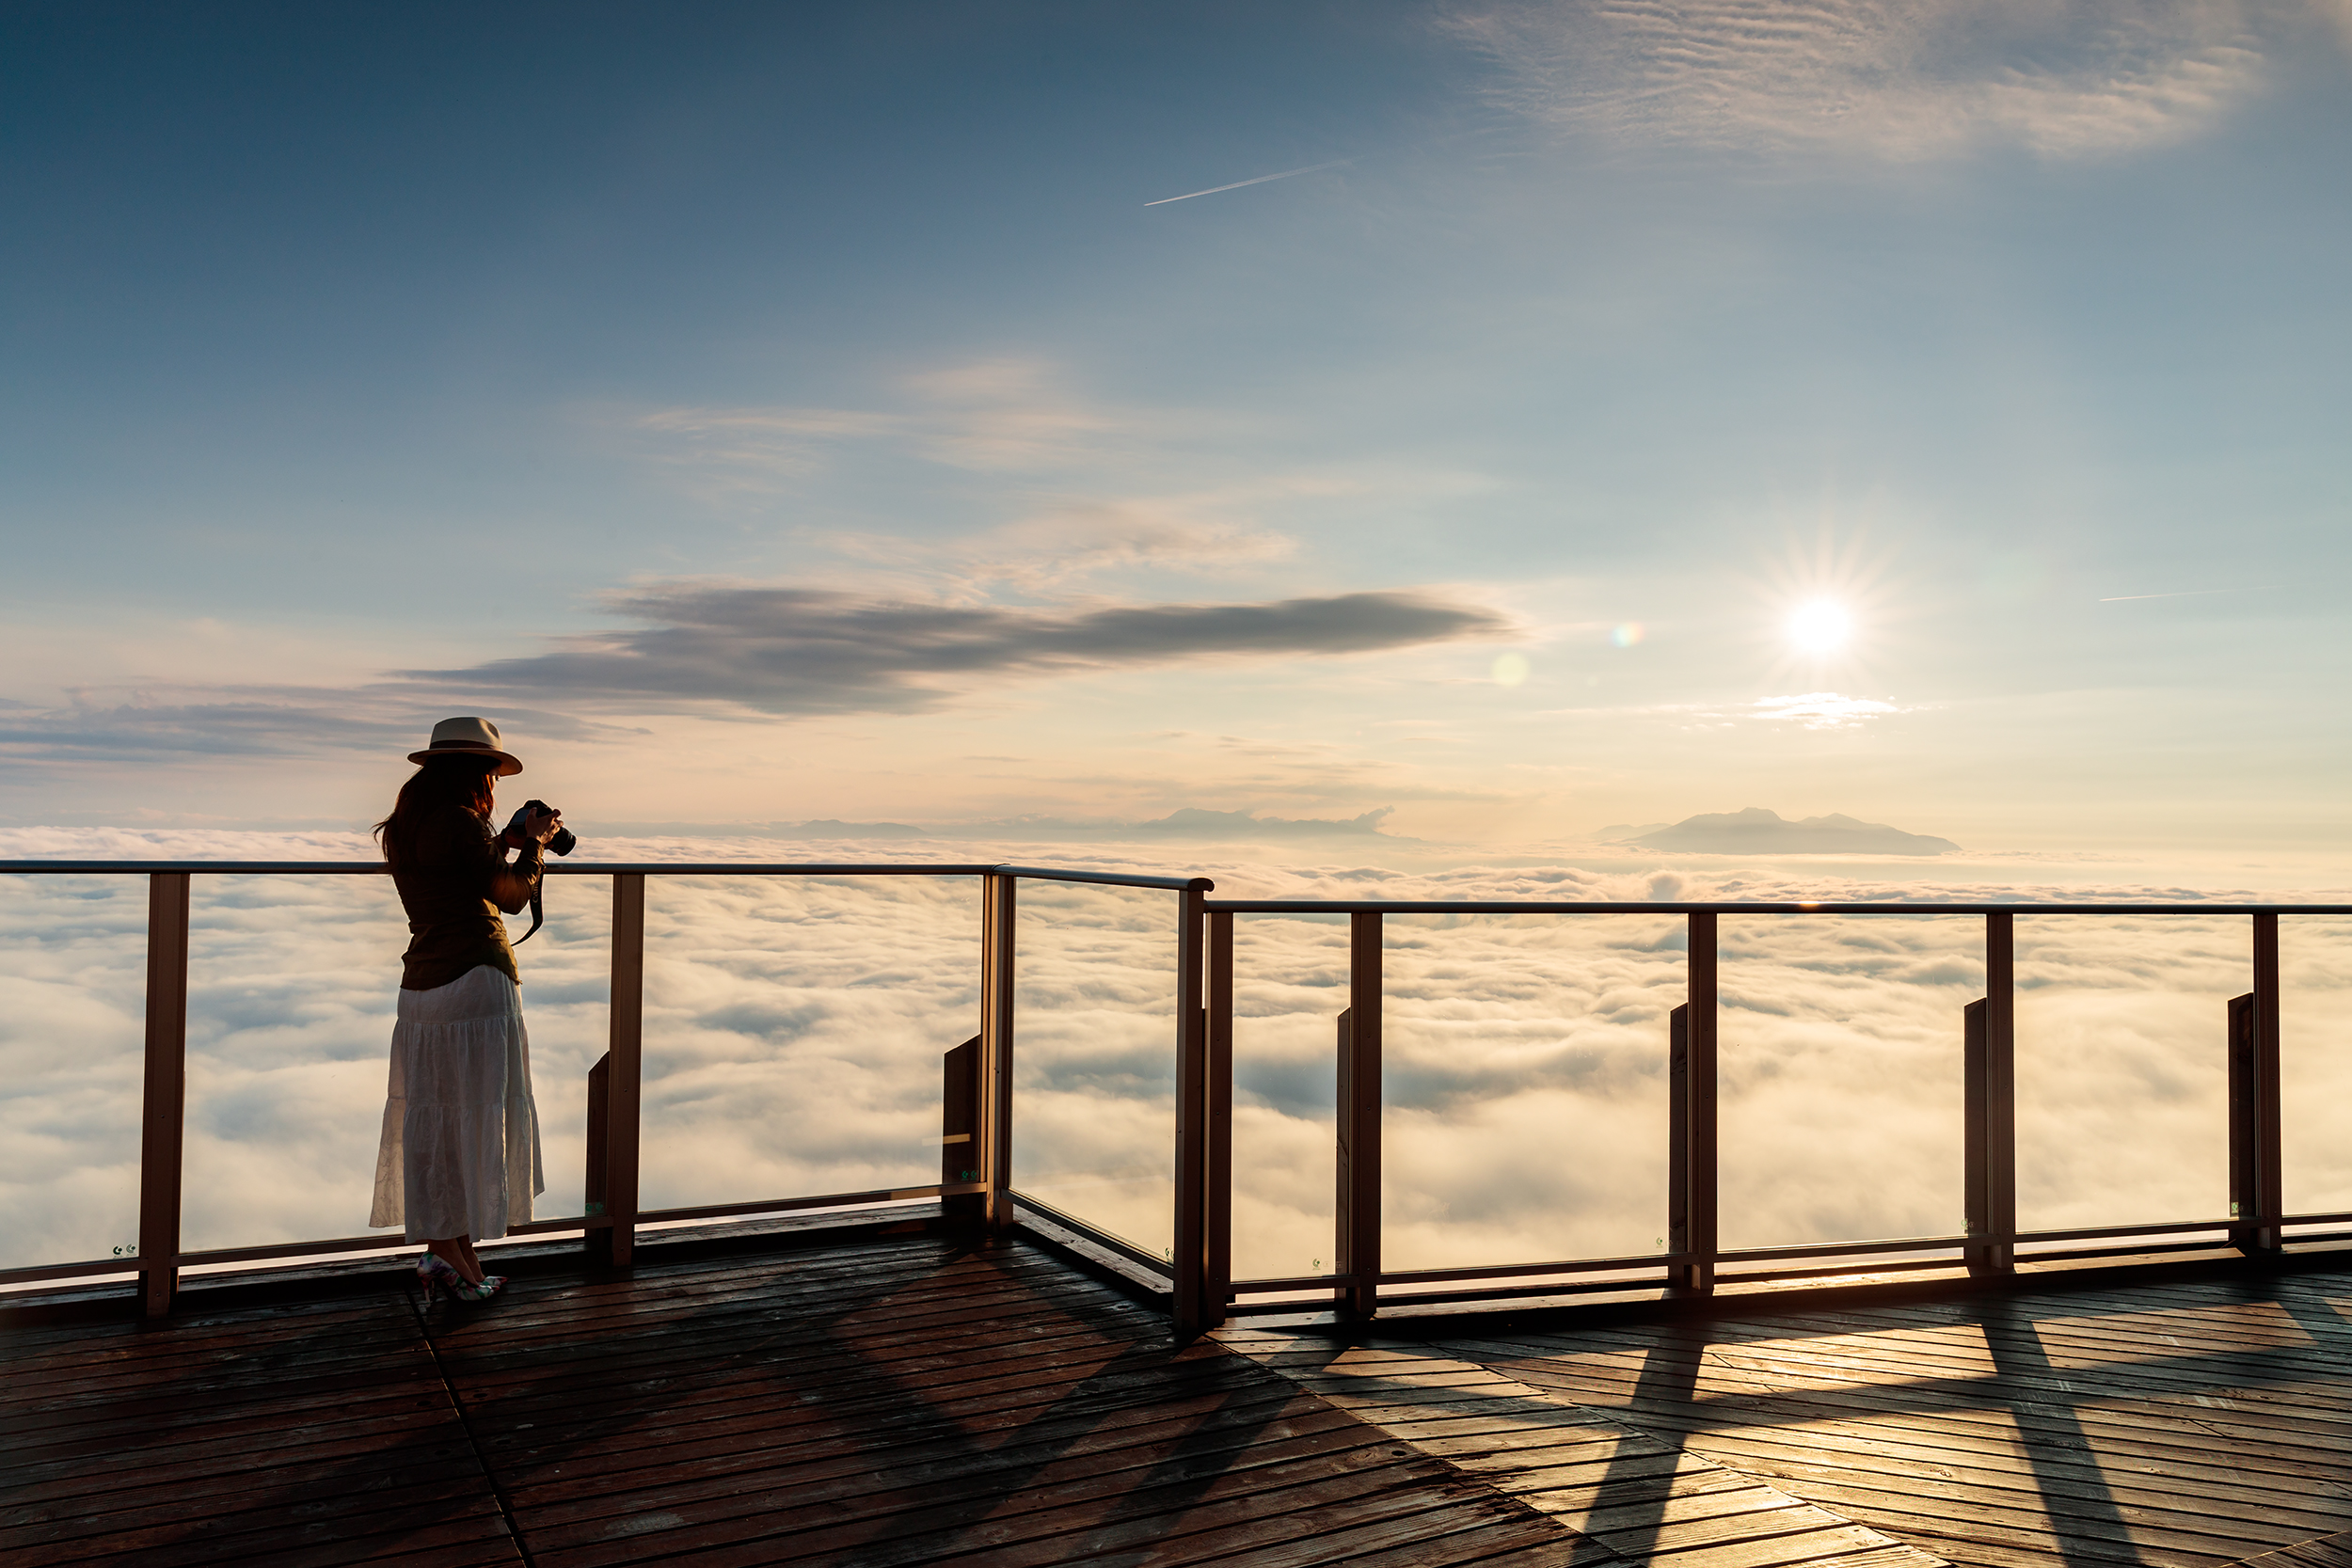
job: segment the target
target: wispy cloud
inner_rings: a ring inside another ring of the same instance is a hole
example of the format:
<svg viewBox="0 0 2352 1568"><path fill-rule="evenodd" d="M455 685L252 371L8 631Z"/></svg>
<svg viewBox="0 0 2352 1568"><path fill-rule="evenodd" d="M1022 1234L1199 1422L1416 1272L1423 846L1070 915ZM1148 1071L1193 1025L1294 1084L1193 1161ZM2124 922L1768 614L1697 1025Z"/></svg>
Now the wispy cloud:
<svg viewBox="0 0 2352 1568"><path fill-rule="evenodd" d="M1255 177L1177 196L1156 199L1143 204L1148 207L1168 204L1326 170L1352 163L1353 159L1341 159L1311 166Z"/></svg>
<svg viewBox="0 0 2352 1568"><path fill-rule="evenodd" d="M454 670L405 672L405 680L513 697L563 699L611 711L647 711L722 703L770 714L915 711L941 705L961 681L979 676L1037 676L1213 657L1349 654L1502 633L1508 624L1493 610L1424 593L1375 592L1254 604L1174 604L1041 609L877 600L833 590L675 584L617 595L610 607L644 627L566 639L551 652Z"/></svg>
<svg viewBox="0 0 2352 1568"><path fill-rule="evenodd" d="M842 452L861 443L886 442L921 461L962 470L999 474L1035 473L1099 463L1122 440L1165 434L1184 417L1168 410L1133 410L1085 398L1064 386L1055 368L1038 360L1007 358L946 367L904 378L898 406L880 409L794 405L702 405L663 408L636 414L631 420L648 458L688 473L693 485L711 493L769 492L821 469Z"/></svg>
<svg viewBox="0 0 2352 1568"><path fill-rule="evenodd" d="M1761 699L1750 705L1749 713L1756 718L1797 723L1810 729L1852 727L1878 718L1906 711L1895 704L1879 700L1846 696L1834 692L1816 692Z"/></svg>
<svg viewBox="0 0 2352 1568"><path fill-rule="evenodd" d="M1765 153L1819 148L1897 161L1946 157L1994 145L2021 146L2048 158L2095 157L2178 139L2207 128L2259 87L2266 61L2260 22L2292 14L2296 7L2253 9L2231 0L2069 0L2036 6L1923 0L1551 0L1462 11L1451 24L1499 66L1498 101L1544 125L1634 140Z"/></svg>
<svg viewBox="0 0 2352 1568"><path fill-rule="evenodd" d="M447 710L443 696L412 686L382 683L352 688L153 684L133 689L78 689L53 706L11 703L0 716L0 757L17 765L91 761L137 765L170 758L268 759L315 756L341 751L396 752L411 748ZM644 732L535 706L501 709L497 721L551 739L592 739Z"/></svg>
<svg viewBox="0 0 2352 1568"><path fill-rule="evenodd" d="M867 596L834 590L695 582L653 585L612 595L607 607L638 626L553 640L548 651L463 667L394 672L386 679L345 687L153 685L134 689L76 690L51 707L10 701L0 712L0 756L23 763L83 760L131 761L166 755L269 757L394 749L449 711L479 711L548 739L586 739L644 733L591 715L808 715L917 712L946 707L977 682L1031 679L1219 658L1270 658L1359 654L1511 632L1510 623L1494 610L1428 592L1381 591L1257 603L1102 603L1038 609Z"/></svg>
<svg viewBox="0 0 2352 1568"><path fill-rule="evenodd" d="M1549 709L1556 715L1651 717L1710 727L1724 727L1754 721L1792 723L1810 729L1850 728L1883 717L1915 710L1885 700L1848 696L1836 692L1823 691L1761 698L1737 706L1713 704L1667 704L1623 707Z"/></svg>

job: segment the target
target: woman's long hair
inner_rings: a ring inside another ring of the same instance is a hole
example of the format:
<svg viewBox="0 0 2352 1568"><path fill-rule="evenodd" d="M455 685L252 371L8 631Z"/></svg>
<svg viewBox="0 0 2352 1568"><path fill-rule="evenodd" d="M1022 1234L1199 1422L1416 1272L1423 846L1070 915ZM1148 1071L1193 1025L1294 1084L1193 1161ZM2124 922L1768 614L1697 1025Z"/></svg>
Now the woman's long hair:
<svg viewBox="0 0 2352 1568"><path fill-rule="evenodd" d="M451 754L430 758L401 786L392 812L373 829L388 863L398 869L407 849L414 844L417 831L427 818L453 809L466 811L486 821L494 803L494 788L499 762L495 757Z"/></svg>

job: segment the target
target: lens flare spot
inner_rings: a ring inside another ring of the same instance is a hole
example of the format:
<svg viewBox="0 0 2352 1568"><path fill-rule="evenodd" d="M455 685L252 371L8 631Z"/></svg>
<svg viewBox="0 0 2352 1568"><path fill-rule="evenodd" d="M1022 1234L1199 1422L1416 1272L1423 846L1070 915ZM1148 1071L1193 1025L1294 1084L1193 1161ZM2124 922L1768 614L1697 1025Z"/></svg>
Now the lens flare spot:
<svg viewBox="0 0 2352 1568"><path fill-rule="evenodd" d="M1785 628L1789 641L1803 650L1818 655L1825 655L1842 647L1850 638L1852 628L1851 617L1843 606L1828 600L1815 600L1800 606L1788 617Z"/></svg>
<svg viewBox="0 0 2352 1568"><path fill-rule="evenodd" d="M1628 622L1617 626L1611 633L1611 642L1619 649L1629 648L1641 642L1645 636L1645 629L1640 623Z"/></svg>
<svg viewBox="0 0 2352 1568"><path fill-rule="evenodd" d="M1529 661L1518 653L1504 653L1495 659L1492 666L1492 678L1497 685L1507 688L1518 687L1525 682L1530 673Z"/></svg>

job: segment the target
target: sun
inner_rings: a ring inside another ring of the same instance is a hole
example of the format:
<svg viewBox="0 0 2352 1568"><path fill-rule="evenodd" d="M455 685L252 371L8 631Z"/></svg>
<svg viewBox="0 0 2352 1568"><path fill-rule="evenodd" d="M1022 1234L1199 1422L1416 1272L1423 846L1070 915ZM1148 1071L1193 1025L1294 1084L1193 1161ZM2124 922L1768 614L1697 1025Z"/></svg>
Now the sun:
<svg viewBox="0 0 2352 1568"><path fill-rule="evenodd" d="M1846 644L1853 629L1852 615L1843 605L1830 599L1815 599L1800 605L1788 617L1784 629L1789 641L1804 652L1819 657L1835 653Z"/></svg>

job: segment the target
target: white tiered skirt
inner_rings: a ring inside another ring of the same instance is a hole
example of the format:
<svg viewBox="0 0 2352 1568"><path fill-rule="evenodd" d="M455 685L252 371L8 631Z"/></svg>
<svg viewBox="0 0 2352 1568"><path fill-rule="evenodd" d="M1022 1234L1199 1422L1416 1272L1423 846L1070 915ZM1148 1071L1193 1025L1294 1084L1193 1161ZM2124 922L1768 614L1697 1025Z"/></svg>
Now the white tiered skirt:
<svg viewBox="0 0 2352 1568"><path fill-rule="evenodd" d="M437 990L401 991L391 1044L388 1089L370 1227L404 1226L408 1242L469 1236L477 1242L494 1239L532 1218L533 1197L545 1190L537 1119L531 1085L527 1039L516 981L486 964Z"/></svg>

